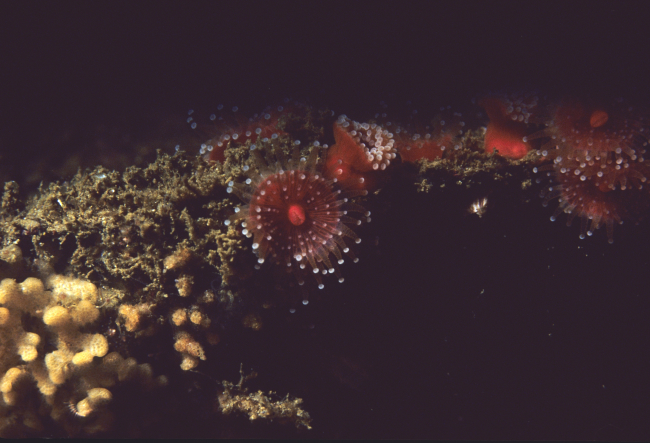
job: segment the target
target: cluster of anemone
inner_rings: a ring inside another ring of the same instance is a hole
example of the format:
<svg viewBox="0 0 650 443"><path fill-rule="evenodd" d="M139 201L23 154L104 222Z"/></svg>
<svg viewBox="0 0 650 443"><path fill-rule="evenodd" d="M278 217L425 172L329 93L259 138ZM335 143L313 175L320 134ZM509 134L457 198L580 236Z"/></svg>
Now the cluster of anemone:
<svg viewBox="0 0 650 443"><path fill-rule="evenodd" d="M541 139L542 145L537 152L544 159L552 160L552 166L540 166L536 171L546 172L551 183L543 193L546 203L557 197L560 204L550 219L555 220L560 213L568 213L568 225L576 216L582 219L580 238L592 235L595 230L605 225L609 242L613 242L613 228L615 223L621 223L625 220L638 221L650 208L650 194L645 184L650 176L650 165L645 158L650 123L638 109L625 103L622 99L606 102L592 102L568 98L552 108L552 116L545 129L529 136L527 140Z"/></svg>
<svg viewBox="0 0 650 443"><path fill-rule="evenodd" d="M650 126L646 113L619 98L614 100L582 99L571 97L556 101L531 93L523 94L503 93L485 95L479 102L488 115L489 121L484 139L486 151L516 160L521 159L531 152L536 152L542 164L534 168L534 172L545 173L546 187L542 194L545 205L557 198L559 204L550 219L555 221L560 214L566 213L568 226L576 216L581 219L580 238L591 236L600 226L605 226L609 243L613 242L613 229L615 224L627 220L638 221L650 210L650 195L644 185L650 175L650 167L645 158Z"/></svg>
<svg viewBox="0 0 650 443"><path fill-rule="evenodd" d="M253 238L252 248L261 264L268 260L274 262L296 276L300 285L305 284L305 274L313 273L320 289L324 287L322 275L335 274L340 282L344 280L338 267L345 262L344 253L357 260L345 239L359 243L360 239L353 229L369 218L370 213L352 199L375 189L389 176L387 172L400 154L403 161L432 160L441 158L445 150L459 150L465 124L460 114L445 108L427 125L412 125L408 126L355 121L344 115L339 116L332 126L335 143L330 147L314 141L309 158L297 158L297 148L293 159L264 159L255 145L249 143L254 161L253 167L244 166L243 170L247 176L243 184L233 179L228 184L227 192L236 194L245 204L235 209L235 213L225 224L240 224L244 236ZM263 145L278 153L277 142ZM324 153L323 160L319 160L319 151ZM354 211L362 216L351 217Z"/></svg>
<svg viewBox="0 0 650 443"><path fill-rule="evenodd" d="M234 222L241 224L243 235L253 238L252 246L261 264L269 258L297 276L300 284L304 283L303 270L311 268L321 289L323 284L320 274L336 273L342 281L337 264L343 263L342 253L350 251L343 238L359 238L351 229L360 220L348 218L346 211L353 208L347 199L340 197L342 191L373 191L390 176L385 173L398 157L404 162L445 159L445 153L459 150L470 137L463 116L445 107L430 123L422 125L415 121L405 125L383 121L385 114L373 121L361 123L342 115L333 123L332 132L335 143L325 151L324 161L257 163L258 167L248 171L245 184L230 181L228 191L237 194L245 203L227 223ZM486 152L516 161L526 157L534 161L534 152L539 153L538 162L553 161L551 166L540 166L535 170L547 172L552 183L544 194L545 203L558 196L559 206L552 218L563 212L569 214L569 224L575 216L582 218L581 238L590 235L601 226L606 226L608 238L612 241L613 224L626 220L637 220L650 209L650 194L643 188L650 171L644 157L649 126L642 113L619 100L606 104L576 100L564 100L555 104L538 93L485 94L478 102L489 119L483 135L483 146Z"/></svg>

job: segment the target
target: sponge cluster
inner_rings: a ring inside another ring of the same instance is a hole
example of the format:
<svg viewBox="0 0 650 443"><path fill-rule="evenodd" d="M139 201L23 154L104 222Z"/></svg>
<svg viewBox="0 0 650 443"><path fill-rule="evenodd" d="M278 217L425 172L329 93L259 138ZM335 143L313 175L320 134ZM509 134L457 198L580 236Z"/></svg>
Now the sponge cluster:
<svg viewBox="0 0 650 443"><path fill-rule="evenodd" d="M50 417L72 431L80 427L72 421L76 417L85 417L84 432L90 434L108 429L112 421L112 415L106 407L113 398L109 388L121 382L134 381L146 388L167 384L164 376L154 380L152 368L146 364L138 365L133 358L124 359L116 352L109 353L109 343L103 334L85 332L102 315L97 306L100 294L96 286L90 282L54 274L44 283L38 278L28 278L20 284L11 278L0 281L0 392L2 396L0 403L0 436L22 419L20 425L35 430L39 429L43 409L31 410L42 403L48 408ZM33 395L41 395L45 402L33 401ZM44 347L53 345L55 349L50 352Z"/></svg>
<svg viewBox="0 0 650 443"><path fill-rule="evenodd" d="M102 334L89 334L80 332L81 327L96 321L99 317L100 311L95 305L98 298L98 291L95 285L89 282L58 275L53 275L46 281L51 290L47 291L42 281L36 278L28 278L20 284L12 279L4 279L0 283L0 338L3 344L0 351L0 369L4 375L0 381L0 387L5 405L15 405L19 394L16 388L28 373L36 382L41 393L47 397L54 396L57 386L63 384L74 372L75 368L87 365L96 357L104 357L108 351L108 342ZM55 343L57 349L45 355L40 355L39 349L44 335L50 343ZM23 323L28 324L30 331L26 331Z"/></svg>

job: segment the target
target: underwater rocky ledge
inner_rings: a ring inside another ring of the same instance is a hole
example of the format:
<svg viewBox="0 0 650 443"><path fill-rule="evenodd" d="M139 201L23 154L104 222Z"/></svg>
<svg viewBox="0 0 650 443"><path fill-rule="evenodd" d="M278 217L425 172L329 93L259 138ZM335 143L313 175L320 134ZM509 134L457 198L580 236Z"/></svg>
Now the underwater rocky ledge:
<svg viewBox="0 0 650 443"><path fill-rule="evenodd" d="M533 377L543 354L555 363L566 358L570 346L553 342L557 325L591 324L592 318L574 319L588 296L597 322L608 308L613 310L610 328L626 331L615 319L641 315L648 302L629 296L612 309L612 293L646 294L646 278L626 279L643 265L631 258L647 244L646 207L636 196L620 200L636 209L620 213L628 222L614 229L615 244L608 245L604 219L594 224L586 211L576 214L589 221L582 230L548 222L557 204L546 188L557 185L548 173L559 158L544 151L546 140L554 136L541 119L513 125L494 113L509 113L485 98L486 114L457 115L455 127L446 116L396 126L380 113L366 124L301 105L239 121L224 114L208 119L205 141L166 153L159 150L154 161L120 171L100 166L80 170L68 180L45 183L25 195L17 182L5 182L0 215L2 246L0 253L0 392L0 434L4 436L96 436L107 437L205 436L358 437L370 434L351 430L354 423L374 424L377 433L390 421L419 424L418 414L436 414L437 434L395 427L398 436L478 436L479 414L460 400L478 386L487 389L470 357L475 355L501 392L507 405L517 404L516 378L494 374L521 372ZM305 201L288 209L288 219L266 218L255 227L255 214L281 207L284 197ZM612 150L613 159L637 169L636 152ZM281 178L293 172L305 176L303 184ZM591 113L595 129L605 124L597 109ZM268 195L280 195L278 202L258 192L268 180ZM469 431L457 430L463 420L475 420ZM642 168L627 183L645 182ZM522 131L538 135L524 147ZM621 195L621 179L615 176L613 192ZM540 422L536 436L550 439ZM474 387L458 381L470 373ZM318 198L329 191L333 197L320 204ZM622 208L607 195L607 207ZM486 149L486 138L499 149ZM362 153L375 157L366 164ZM591 239L577 239L588 230ZM401 407L411 397L415 405Z"/></svg>

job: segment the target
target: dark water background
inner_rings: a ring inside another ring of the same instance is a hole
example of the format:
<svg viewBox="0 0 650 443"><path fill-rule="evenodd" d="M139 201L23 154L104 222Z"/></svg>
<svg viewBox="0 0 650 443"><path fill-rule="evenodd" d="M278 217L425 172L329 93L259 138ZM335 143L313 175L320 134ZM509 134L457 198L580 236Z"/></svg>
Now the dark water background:
<svg viewBox="0 0 650 443"><path fill-rule="evenodd" d="M650 436L650 268L648 223L616 227L614 245L608 245L603 231L581 242L577 228L549 222L550 210L508 188L494 190L490 212L482 219L465 215L470 196L459 190L432 195L413 195L395 185L385 190L387 204L373 208L373 222L365 231L360 264L344 269L346 281L292 316L279 314L260 332L247 334L228 344L217 378L238 379L239 361L261 373L252 387L300 396L314 419L314 430L307 434L243 424L233 436L290 436L329 438L540 439L648 440ZM42 180L66 179L80 166L103 164L118 168L155 158L155 152L128 153L139 140L155 139L168 152L187 130L184 120L189 107L210 113L221 102L253 113L288 96L328 107L362 121L378 111L381 99L400 104L410 99L416 108L452 104L461 108L482 91L522 88L552 93L620 95L648 105L649 81L650 15L644 2L573 2L568 4L525 2L374 2L299 2L5 2L0 7L2 59L0 93L0 180L16 180L27 193ZM219 434L209 410L169 424L159 435L206 437ZM215 393L204 387L206 399Z"/></svg>

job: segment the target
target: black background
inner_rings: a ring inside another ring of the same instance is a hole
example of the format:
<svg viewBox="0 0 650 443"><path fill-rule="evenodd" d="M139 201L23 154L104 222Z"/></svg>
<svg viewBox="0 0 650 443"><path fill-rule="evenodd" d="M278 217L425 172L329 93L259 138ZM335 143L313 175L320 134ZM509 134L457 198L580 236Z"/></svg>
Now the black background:
<svg viewBox="0 0 650 443"><path fill-rule="evenodd" d="M298 395L314 419L314 431L299 436L339 438L628 439L650 439L649 270L647 225L616 227L614 246L608 245L603 231L581 242L576 229L547 221L551 211L510 191L497 192L484 219L464 215L470 197L461 191L401 198L399 186L386 191L392 206L379 210L364 235L361 263L344 268L347 282L285 321L273 321L261 332L223 346L239 347L222 370L236 382L239 360L260 372L256 387ZM648 105L650 15L644 2L272 2L112 2L4 2L1 6L0 150L2 178L21 181L28 172L22 165L38 156L66 156L69 151L86 148L73 143L43 144L41 135L65 121L88 127L105 121L138 122L156 113L184 115L191 107L209 112L223 102L253 113L286 97L328 106L361 121L378 111L381 99L398 103L410 100L422 107L451 103L461 107L481 92L530 87L554 94L623 95ZM189 424L170 423L165 435L216 436L208 415Z"/></svg>
<svg viewBox="0 0 650 443"><path fill-rule="evenodd" d="M3 122L30 124L33 130L63 115L90 120L127 113L135 115L151 108L184 111L190 108L214 108L216 103L230 103L252 112L286 97L304 99L352 114L362 111L375 113L379 100L463 104L481 91L532 87L544 92L618 93L628 96L648 95L648 15L642 2L523 2L313 2L117 2L4 2L2 6Z"/></svg>

